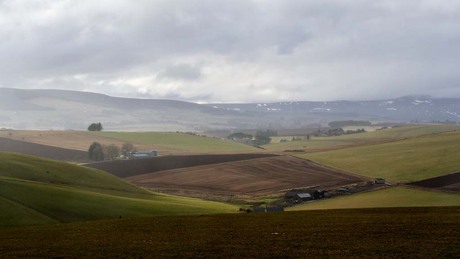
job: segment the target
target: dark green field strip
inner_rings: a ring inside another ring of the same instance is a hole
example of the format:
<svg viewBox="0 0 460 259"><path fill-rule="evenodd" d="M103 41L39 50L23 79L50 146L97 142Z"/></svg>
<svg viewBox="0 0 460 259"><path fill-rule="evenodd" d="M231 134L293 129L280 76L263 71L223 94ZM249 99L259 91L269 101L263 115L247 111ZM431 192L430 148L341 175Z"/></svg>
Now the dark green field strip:
<svg viewBox="0 0 460 259"><path fill-rule="evenodd" d="M210 258L294 258L317 257L360 257L413 258L458 258L460 254L460 207L448 207L434 208L423 208L335 210L255 214L195 216L179 217L175 216L65 224L40 227L28 227L0 230L0 253L6 257L72 257L139 258L143 257L166 258L176 257L189 258L203 257Z"/></svg>

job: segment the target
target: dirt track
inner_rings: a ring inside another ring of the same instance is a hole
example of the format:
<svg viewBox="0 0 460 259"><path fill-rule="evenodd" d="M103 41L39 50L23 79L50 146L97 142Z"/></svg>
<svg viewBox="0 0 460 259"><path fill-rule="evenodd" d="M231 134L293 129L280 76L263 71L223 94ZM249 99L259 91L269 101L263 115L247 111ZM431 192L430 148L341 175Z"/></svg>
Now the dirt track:
<svg viewBox="0 0 460 259"><path fill-rule="evenodd" d="M158 191L173 193L177 192L182 193L206 193L216 195L235 195L256 196L279 193L287 189L315 186L325 189L369 180L368 179L337 170L325 167L306 160L288 156L278 156L231 162L170 170L153 173L134 176L125 179L136 185Z"/></svg>
<svg viewBox="0 0 460 259"><path fill-rule="evenodd" d="M437 177L423 180L407 184L409 185L419 187L437 189L452 192L460 193L460 172L456 173L455 173Z"/></svg>
<svg viewBox="0 0 460 259"><path fill-rule="evenodd" d="M46 158L64 161L75 162L88 162L87 156L88 158L87 152L56 147L49 146L21 141L5 138L0 137L0 152L12 152L43 157Z"/></svg>

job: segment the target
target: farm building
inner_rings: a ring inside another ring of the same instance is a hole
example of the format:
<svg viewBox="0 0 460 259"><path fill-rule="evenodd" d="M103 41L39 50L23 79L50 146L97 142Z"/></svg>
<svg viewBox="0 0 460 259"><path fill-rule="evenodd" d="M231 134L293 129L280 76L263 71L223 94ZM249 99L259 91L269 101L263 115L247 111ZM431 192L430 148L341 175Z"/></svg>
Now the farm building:
<svg viewBox="0 0 460 259"><path fill-rule="evenodd" d="M131 152L129 155L129 159L134 159L145 158L154 157L158 156L158 152L156 150L152 150L150 151L139 151Z"/></svg>
<svg viewBox="0 0 460 259"><path fill-rule="evenodd" d="M290 191L285 194L285 199L288 200L292 200L296 197L297 193L296 191Z"/></svg>
<svg viewBox="0 0 460 259"><path fill-rule="evenodd" d="M381 178L376 178L375 180L375 184L385 184L385 179Z"/></svg>
<svg viewBox="0 0 460 259"><path fill-rule="evenodd" d="M313 200L313 198L314 198L312 194L308 193L298 193L295 198L295 201L298 202L302 202L306 201Z"/></svg>
<svg viewBox="0 0 460 259"><path fill-rule="evenodd" d="M295 190L291 190L285 194L285 200L288 201L296 203L311 200L321 199L326 197L326 191L322 190L307 191Z"/></svg>

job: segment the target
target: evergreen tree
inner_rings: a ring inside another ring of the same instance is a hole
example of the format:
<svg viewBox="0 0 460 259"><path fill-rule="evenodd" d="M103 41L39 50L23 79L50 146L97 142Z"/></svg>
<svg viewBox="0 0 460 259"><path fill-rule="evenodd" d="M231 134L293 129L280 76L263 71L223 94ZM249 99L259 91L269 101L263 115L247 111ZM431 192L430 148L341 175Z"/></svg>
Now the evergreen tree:
<svg viewBox="0 0 460 259"><path fill-rule="evenodd" d="M97 122L99 123L92 123L90 126L89 124L88 131L102 131L103 128L101 122Z"/></svg>

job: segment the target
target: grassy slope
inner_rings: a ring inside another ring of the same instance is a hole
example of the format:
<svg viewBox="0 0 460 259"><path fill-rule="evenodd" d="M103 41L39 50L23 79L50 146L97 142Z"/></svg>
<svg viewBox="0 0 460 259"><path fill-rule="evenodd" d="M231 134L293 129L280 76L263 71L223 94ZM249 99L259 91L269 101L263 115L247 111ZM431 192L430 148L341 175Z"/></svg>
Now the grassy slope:
<svg viewBox="0 0 460 259"><path fill-rule="evenodd" d="M256 151L256 148L230 141L225 141L208 137L203 137L180 133L160 132L99 132L98 135L109 137L135 143L140 143L153 146L158 149L169 149L187 152L200 152L198 153L237 151Z"/></svg>
<svg viewBox="0 0 460 259"><path fill-rule="evenodd" d="M457 156L460 152L460 132L452 132L433 134L377 145L369 145L324 152L310 153L299 156L305 158L334 167L371 177L383 177L390 181L403 182L407 182L425 179L450 173L460 171L460 161Z"/></svg>
<svg viewBox="0 0 460 259"><path fill-rule="evenodd" d="M146 257L171 258L319 258L460 258L460 235L459 206L449 208L409 208L312 211L277 213L252 213L248 214L165 217L90 222L70 224L8 229L0 229L0 246L3 257L33 257L62 258L66 257L105 258L142 258Z"/></svg>
<svg viewBox="0 0 460 259"><path fill-rule="evenodd" d="M104 190L113 192L118 191L140 195L141 194L149 194L148 192L138 188L115 177L102 171L79 166L72 165L64 162L59 162L42 158L11 153L0 153L0 177L31 181L43 183L57 184L72 187L90 189L94 189L100 192Z"/></svg>
<svg viewBox="0 0 460 259"><path fill-rule="evenodd" d="M409 188L401 187L397 187L393 188L388 188L370 192L339 197L326 200L322 200L318 202L307 203L286 209L290 211L305 210L330 209L357 208L367 208L390 207L417 207L440 206L460 206L460 195L437 192L432 192Z"/></svg>
<svg viewBox="0 0 460 259"><path fill-rule="evenodd" d="M234 206L215 202L210 202L197 199L185 198L159 194L154 194L138 188L101 171L64 163L28 156L6 153L0 153L0 222L0 226L45 224L57 222L67 222L124 217L133 217L159 215L175 215L234 212L238 209Z"/></svg>
<svg viewBox="0 0 460 259"><path fill-rule="evenodd" d="M273 151L296 150L301 150L312 151L324 149L334 149L352 146L394 141L403 139L416 137L435 133L439 133L460 130L460 127L455 125L412 125L410 126L400 127L382 130L361 134L345 135L336 137L313 137L311 140L295 141L284 143L274 143L263 147Z"/></svg>
<svg viewBox="0 0 460 259"><path fill-rule="evenodd" d="M58 223L58 221L51 218L33 209L27 207L11 200L0 197L0 226L38 225L47 224ZM0 181L2 185L2 191L3 189L3 182Z"/></svg>

